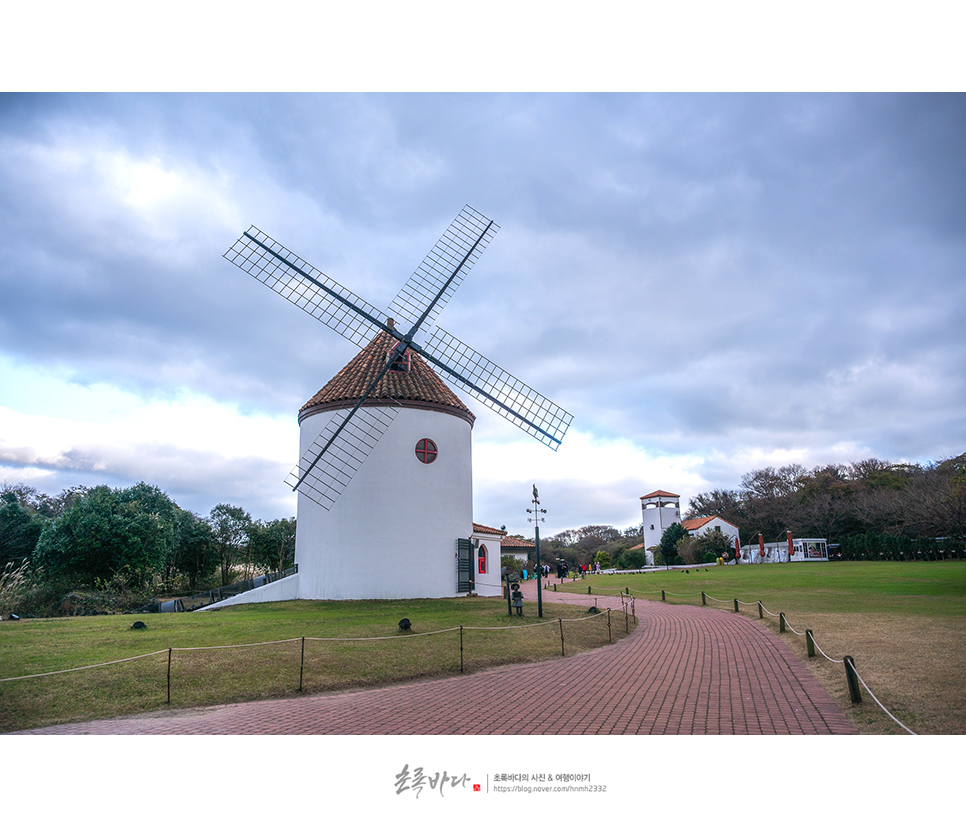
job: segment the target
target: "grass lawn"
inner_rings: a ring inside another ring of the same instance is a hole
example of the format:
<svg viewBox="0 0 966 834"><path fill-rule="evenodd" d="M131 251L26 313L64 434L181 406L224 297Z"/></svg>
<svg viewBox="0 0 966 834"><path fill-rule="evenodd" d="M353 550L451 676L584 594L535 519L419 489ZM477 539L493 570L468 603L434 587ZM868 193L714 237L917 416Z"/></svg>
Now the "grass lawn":
<svg viewBox="0 0 966 834"><path fill-rule="evenodd" d="M607 616L589 617L581 608L570 605L545 605L543 622L536 617L536 604L527 603L524 618L509 617L504 599L462 598L449 600L338 602L299 601L240 606L192 613L120 615L0 622L0 679L71 669L135 657L141 659L84 670L0 683L0 732L130 714L168 708L168 648L171 652L171 709L295 695L305 693L379 685L411 679L458 674L496 666L561 656L560 618L563 622L565 652L568 656L609 642ZM614 641L625 635L623 618L611 631ZM397 624L404 617L412 621L411 633L402 634ZM130 628L138 619L148 626L141 631Z"/></svg>
<svg viewBox="0 0 966 834"><path fill-rule="evenodd" d="M639 599L660 601L662 589L667 604L702 605L702 590L709 606L734 611L734 598L739 599L739 614L759 620L758 600L766 610L762 624L778 633L778 613L784 613L792 630L781 635L852 719L862 734L906 734L862 688L862 704L851 704L843 665L821 657L809 658L803 633L810 628L818 647L834 660L853 656L858 673L886 709L917 734L966 734L966 660L961 649L966 643L966 562L943 562L854 562L794 563L719 567L713 566L638 574L598 575L557 585L557 590L604 595L628 589Z"/></svg>

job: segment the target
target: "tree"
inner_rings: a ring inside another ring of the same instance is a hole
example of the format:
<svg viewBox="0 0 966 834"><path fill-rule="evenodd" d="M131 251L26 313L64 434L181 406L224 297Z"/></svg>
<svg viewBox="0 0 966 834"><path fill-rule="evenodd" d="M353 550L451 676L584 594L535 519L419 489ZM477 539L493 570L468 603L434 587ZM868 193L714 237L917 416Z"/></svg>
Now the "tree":
<svg viewBox="0 0 966 834"><path fill-rule="evenodd" d="M677 541L689 535L680 523L675 522L668 527L663 533L658 550L664 564L669 565L678 564Z"/></svg>
<svg viewBox="0 0 966 834"><path fill-rule="evenodd" d="M9 491L0 495L0 570L5 567L18 568L32 555L44 525L42 518L35 513L27 510L21 504L16 493Z"/></svg>
<svg viewBox="0 0 966 834"><path fill-rule="evenodd" d="M712 562L723 556L727 559L734 554L734 545L731 538L719 530L709 530L694 539L695 545L695 563L703 563Z"/></svg>
<svg viewBox="0 0 966 834"><path fill-rule="evenodd" d="M249 551L252 564L266 571L280 571L294 564L296 523L294 518L276 520L266 523L258 520L252 524L249 533Z"/></svg>
<svg viewBox="0 0 966 834"><path fill-rule="evenodd" d="M175 537L177 506L156 487L140 483L131 488L114 490L106 486L93 487L72 502L64 512L46 525L38 540L35 552L36 561L46 570L48 575L68 582L91 586L99 580L109 581L119 575L143 583L150 575L162 573Z"/></svg>
<svg viewBox="0 0 966 834"><path fill-rule="evenodd" d="M189 511L179 509L176 543L173 553L173 569L185 576L192 590L197 589L201 580L209 576L218 565L218 552L215 546L213 529L206 520Z"/></svg>
<svg viewBox="0 0 966 834"><path fill-rule="evenodd" d="M699 494L690 500L685 518L690 519L717 516L736 522L744 516L744 509L738 492L734 490L716 490Z"/></svg>
<svg viewBox="0 0 966 834"><path fill-rule="evenodd" d="M215 506L210 513L208 520L213 532L215 548L220 562L222 585L230 584L232 571L247 544L252 523L250 515L241 508L222 503Z"/></svg>

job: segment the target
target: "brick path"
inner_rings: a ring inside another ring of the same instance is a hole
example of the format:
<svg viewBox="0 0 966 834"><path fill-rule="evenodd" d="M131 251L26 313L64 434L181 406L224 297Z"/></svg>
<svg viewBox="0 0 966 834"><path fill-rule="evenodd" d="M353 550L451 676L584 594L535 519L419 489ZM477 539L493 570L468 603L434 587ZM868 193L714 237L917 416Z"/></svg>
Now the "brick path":
<svg viewBox="0 0 966 834"><path fill-rule="evenodd" d="M466 735L511 734L571 735L586 734L769 734L855 734L850 721L782 640L752 619L717 609L637 600L635 606L641 625L634 633L616 643L575 656L447 678L365 690L159 713L33 730L30 734L150 734L173 735L205 734ZM566 602L587 606L595 599L599 607L621 608L619 598L595 598L544 591L544 602ZM525 595L535 600L536 585L530 581ZM522 705L527 706L527 722L519 720ZM527 615L535 618L534 605Z"/></svg>

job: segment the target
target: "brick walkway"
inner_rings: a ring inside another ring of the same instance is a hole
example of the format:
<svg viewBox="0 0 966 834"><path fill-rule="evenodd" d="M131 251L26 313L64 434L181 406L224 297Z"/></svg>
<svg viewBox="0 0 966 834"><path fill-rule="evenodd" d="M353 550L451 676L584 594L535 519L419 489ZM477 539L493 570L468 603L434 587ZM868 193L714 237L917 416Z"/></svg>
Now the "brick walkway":
<svg viewBox="0 0 966 834"><path fill-rule="evenodd" d="M150 734L173 735L207 734L462 735L516 734L567 735L590 734L770 734L855 734L854 727L798 659L779 638L751 619L721 610L636 600L640 628L617 643L571 657L485 671L446 679L411 683L358 692L336 693L160 713L32 730L30 734ZM544 602L564 602L620 608L620 598L595 598L543 591ZM543 705L546 709L529 709L526 724L519 722L521 705ZM530 581L526 598L535 600L536 586Z"/></svg>

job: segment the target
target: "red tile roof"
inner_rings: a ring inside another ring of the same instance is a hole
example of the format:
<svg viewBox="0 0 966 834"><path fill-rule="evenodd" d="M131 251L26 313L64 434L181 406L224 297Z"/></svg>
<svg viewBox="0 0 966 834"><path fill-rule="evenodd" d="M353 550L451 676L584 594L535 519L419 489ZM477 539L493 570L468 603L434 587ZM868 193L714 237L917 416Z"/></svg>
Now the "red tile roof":
<svg viewBox="0 0 966 834"><path fill-rule="evenodd" d="M680 498L680 495L679 495L661 490L659 490L640 497L642 498L639 500L658 497L667 497Z"/></svg>
<svg viewBox="0 0 966 834"><path fill-rule="evenodd" d="M412 366L409 371L387 371L365 403L374 407L397 403L403 407L424 408L455 414L473 424L476 418L467 407L445 384L432 368L416 352L408 351ZM385 365L389 354L397 342L391 334L382 332L358 354L321 389L303 405L299 412L299 419L315 413L353 407L363 395Z"/></svg>
<svg viewBox="0 0 966 834"><path fill-rule="evenodd" d="M737 528L737 526L716 515L693 519L688 519L681 522L682 526L689 531L698 529L703 526L716 519Z"/></svg>
<svg viewBox="0 0 966 834"><path fill-rule="evenodd" d="M505 537L501 543L501 547L503 550L510 549L535 549L535 543L513 537Z"/></svg>
<svg viewBox="0 0 966 834"><path fill-rule="evenodd" d="M482 533L494 535L505 536L505 531L479 524L474 522L473 525L473 533Z"/></svg>

